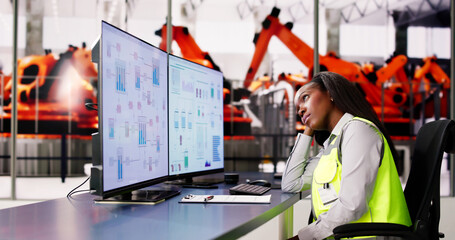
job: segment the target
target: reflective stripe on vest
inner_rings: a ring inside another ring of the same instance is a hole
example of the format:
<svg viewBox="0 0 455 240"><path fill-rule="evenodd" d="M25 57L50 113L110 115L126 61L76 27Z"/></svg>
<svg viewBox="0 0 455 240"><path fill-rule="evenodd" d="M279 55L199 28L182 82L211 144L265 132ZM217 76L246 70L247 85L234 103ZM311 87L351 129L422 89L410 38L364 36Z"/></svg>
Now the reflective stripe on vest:
<svg viewBox="0 0 455 240"><path fill-rule="evenodd" d="M381 183L374 186L374 190L368 204L368 211L359 219L352 222L380 222L395 223L410 226L411 221L401 185L390 148L385 138L372 122L362 118L354 117L353 120L359 120L372 126L384 142L384 154L376 178L376 183ZM327 148L323 153L316 168L313 173L312 192L312 198L313 212L316 220L320 214L328 211L331 206L338 198L339 190L340 190L342 166L339 160L339 152L341 148L341 135L331 140Z"/></svg>

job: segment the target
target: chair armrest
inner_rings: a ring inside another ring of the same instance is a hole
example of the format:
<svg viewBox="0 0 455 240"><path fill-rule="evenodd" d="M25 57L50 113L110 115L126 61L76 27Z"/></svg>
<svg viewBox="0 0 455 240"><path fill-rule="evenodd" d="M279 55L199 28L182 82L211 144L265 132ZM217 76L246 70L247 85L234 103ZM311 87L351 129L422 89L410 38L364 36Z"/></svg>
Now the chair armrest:
<svg viewBox="0 0 455 240"><path fill-rule="evenodd" d="M360 236L395 236L402 237L408 239L416 239L416 235L413 233L412 228L400 224L386 223L352 223L350 224L346 224L336 227L333 231L335 239Z"/></svg>

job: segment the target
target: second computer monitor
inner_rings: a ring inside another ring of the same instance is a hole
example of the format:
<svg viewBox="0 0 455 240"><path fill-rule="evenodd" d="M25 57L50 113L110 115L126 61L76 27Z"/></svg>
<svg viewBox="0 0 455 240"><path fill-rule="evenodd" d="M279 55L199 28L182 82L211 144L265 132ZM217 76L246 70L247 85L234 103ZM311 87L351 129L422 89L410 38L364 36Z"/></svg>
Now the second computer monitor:
<svg viewBox="0 0 455 240"><path fill-rule="evenodd" d="M172 55L169 55L169 153L169 176L175 176L188 177L217 172L224 171L223 100L223 76L221 72Z"/></svg>

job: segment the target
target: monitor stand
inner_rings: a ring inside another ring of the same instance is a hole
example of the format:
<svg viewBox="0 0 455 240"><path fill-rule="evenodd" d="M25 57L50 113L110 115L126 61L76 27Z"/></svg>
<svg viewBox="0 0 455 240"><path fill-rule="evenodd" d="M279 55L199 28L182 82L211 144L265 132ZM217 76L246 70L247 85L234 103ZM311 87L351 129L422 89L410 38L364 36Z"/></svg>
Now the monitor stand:
<svg viewBox="0 0 455 240"><path fill-rule="evenodd" d="M195 188L210 189L214 189L219 187L214 184L222 183L223 181L224 180L213 178L200 178L194 181L192 177L188 177L186 178L181 180L177 180L169 182L167 183L169 184L181 186L185 188Z"/></svg>
<svg viewBox="0 0 455 240"><path fill-rule="evenodd" d="M162 202L181 193L181 187L177 186L167 185L161 185L159 186L154 186L141 189L104 199L96 199L94 203L121 204L157 204Z"/></svg>

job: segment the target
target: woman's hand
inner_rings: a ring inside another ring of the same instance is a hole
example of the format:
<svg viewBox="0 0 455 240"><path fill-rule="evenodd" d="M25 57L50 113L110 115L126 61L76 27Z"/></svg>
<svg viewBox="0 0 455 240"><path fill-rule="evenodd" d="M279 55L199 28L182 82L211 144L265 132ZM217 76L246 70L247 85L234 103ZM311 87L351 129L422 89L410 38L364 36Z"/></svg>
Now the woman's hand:
<svg viewBox="0 0 455 240"><path fill-rule="evenodd" d="M309 136L313 136L314 134L314 130L312 129L307 125L305 125L305 127L304 134Z"/></svg>

